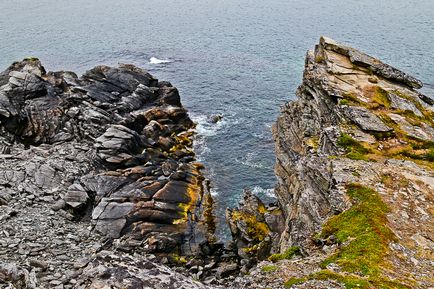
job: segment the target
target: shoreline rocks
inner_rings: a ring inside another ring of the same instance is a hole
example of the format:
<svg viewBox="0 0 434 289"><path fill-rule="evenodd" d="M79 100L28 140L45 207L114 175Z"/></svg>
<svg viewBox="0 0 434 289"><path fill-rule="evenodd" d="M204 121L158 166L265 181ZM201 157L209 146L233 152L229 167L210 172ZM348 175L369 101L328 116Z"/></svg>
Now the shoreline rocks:
<svg viewBox="0 0 434 289"><path fill-rule="evenodd" d="M132 65L122 64L118 67L98 66L88 71L80 78L72 72L46 72L38 59L26 59L12 65L0 74L0 141L1 154L0 196L2 213L0 258L23 269L2 277L16 286L76 288L114 284L79 279L74 275L93 262L87 261L78 267L74 265L102 250L112 250L112 255L117 252L165 255L196 256L214 246L213 224L212 214L203 214L212 204L205 180L201 172L203 166L195 161L192 145L194 124L181 104L178 90L167 81L159 81L144 70ZM21 284L22 276L31 276L37 284L29 283L28 278ZM147 283L142 279L133 282L132 287ZM186 285L182 287L173 283L174 288L194 288ZM36 257L35 261L26 264L29 257ZM131 270L137 265L134 260Z"/></svg>
<svg viewBox="0 0 434 289"><path fill-rule="evenodd" d="M192 149L193 123L181 104L178 91L169 82L159 81L143 70L130 64L117 67L97 66L80 77L71 72L47 72L36 58L15 63L0 75L0 164L0 284L15 288L240 288L390 288L426 288L434 286L429 274L432 270L432 210L434 183L434 118L433 99L416 91L423 85L419 80L368 55L322 36L319 45L307 53L303 81L297 91L298 100L284 104L273 129L276 148L277 204L267 205L247 190L238 208L228 209L226 213L233 240L228 249L216 242L214 234L213 201ZM217 116L209 120L216 123L221 118Z"/></svg>

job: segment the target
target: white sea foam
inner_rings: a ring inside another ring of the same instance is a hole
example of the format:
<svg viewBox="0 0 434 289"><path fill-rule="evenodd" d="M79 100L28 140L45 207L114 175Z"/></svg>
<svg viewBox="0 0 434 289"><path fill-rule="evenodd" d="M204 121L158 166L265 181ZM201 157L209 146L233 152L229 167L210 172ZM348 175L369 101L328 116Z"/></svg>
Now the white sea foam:
<svg viewBox="0 0 434 289"><path fill-rule="evenodd" d="M219 193L217 189L213 188L211 188L210 191L212 197L215 197L219 195Z"/></svg>
<svg viewBox="0 0 434 289"><path fill-rule="evenodd" d="M256 168L264 168L264 165L260 162L254 160L255 154L256 153L251 152L249 153L247 153L243 158L239 158L235 159L235 161L249 167Z"/></svg>
<svg viewBox="0 0 434 289"><path fill-rule="evenodd" d="M207 116L203 115L191 115L192 119L196 124L196 131L197 133L194 142L194 150L198 161L206 161L206 157L209 152L210 154L210 150L207 144L207 139L208 137L216 135L219 130L225 125L225 121L223 120L216 123L210 123Z"/></svg>
<svg viewBox="0 0 434 289"><path fill-rule="evenodd" d="M214 123L210 122L208 116L204 115L198 115L196 116L192 116L193 121L197 124L196 126L196 130L199 137L208 137L216 135L218 131L224 127L227 123L227 120L224 118L216 123Z"/></svg>
<svg viewBox="0 0 434 289"><path fill-rule="evenodd" d="M149 60L149 63L152 64L159 64L170 63L173 61L169 59L159 59L155 57L151 57Z"/></svg>
<svg viewBox="0 0 434 289"><path fill-rule="evenodd" d="M206 155L210 152L210 148L207 146L206 139L202 137L196 137L194 141L194 149L197 160L202 162L205 161L206 161Z"/></svg>
<svg viewBox="0 0 434 289"><path fill-rule="evenodd" d="M252 193L254 193L256 195L260 195L262 194L268 197L272 198L276 198L276 197L274 193L274 188L271 188L265 189L260 186L255 186L254 188L253 186Z"/></svg>

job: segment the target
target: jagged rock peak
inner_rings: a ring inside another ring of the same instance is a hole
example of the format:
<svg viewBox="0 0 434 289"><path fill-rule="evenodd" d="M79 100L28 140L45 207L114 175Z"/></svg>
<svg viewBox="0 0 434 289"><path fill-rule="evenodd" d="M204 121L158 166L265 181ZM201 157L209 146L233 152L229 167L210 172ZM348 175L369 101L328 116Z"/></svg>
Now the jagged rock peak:
<svg viewBox="0 0 434 289"><path fill-rule="evenodd" d="M426 200L432 200L434 187L434 114L432 98L417 91L422 85L421 81L356 49L338 43L326 37L322 37L314 50L307 51L302 84L297 89L298 99L285 104L273 128L276 152L276 163L275 170L278 181L275 191L285 219L285 228L281 234L280 247L282 253L293 246L301 246L304 253L314 255L319 253L317 271L320 263L332 272L322 272L336 278L345 278L346 274L360 274L366 288L390 288L378 281L372 281L372 276L392 282L393 286L407 286L411 288L426 288L434 285L425 278L425 272L429 271L429 249L433 244L430 229L434 224L426 214L430 209ZM358 233L368 231L377 242L369 243L368 236ZM363 231L358 226L369 224Z"/></svg>
<svg viewBox="0 0 434 289"><path fill-rule="evenodd" d="M329 38L324 36L322 36L318 45L315 51L317 57L321 57L326 56L322 52L325 50L331 51L347 56L354 65L367 68L376 74L387 79L403 83L413 88L421 89L423 85L421 81L387 64L386 64L375 58L357 50L348 46L340 44ZM324 59L327 61L328 59Z"/></svg>

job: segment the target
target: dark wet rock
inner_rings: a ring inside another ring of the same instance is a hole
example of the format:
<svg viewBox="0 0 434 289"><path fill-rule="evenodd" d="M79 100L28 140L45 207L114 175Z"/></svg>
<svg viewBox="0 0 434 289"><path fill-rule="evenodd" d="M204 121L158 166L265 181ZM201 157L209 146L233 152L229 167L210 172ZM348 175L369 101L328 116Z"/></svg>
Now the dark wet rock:
<svg viewBox="0 0 434 289"><path fill-rule="evenodd" d="M213 114L215 115L211 115L208 119L208 122L212 123L216 123L222 120L223 119L223 115L219 114Z"/></svg>

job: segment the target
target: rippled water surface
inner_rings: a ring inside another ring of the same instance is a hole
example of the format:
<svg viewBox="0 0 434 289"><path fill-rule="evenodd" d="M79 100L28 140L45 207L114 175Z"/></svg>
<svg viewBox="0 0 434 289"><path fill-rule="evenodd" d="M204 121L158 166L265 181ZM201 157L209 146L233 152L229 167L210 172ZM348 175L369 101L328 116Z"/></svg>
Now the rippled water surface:
<svg viewBox="0 0 434 289"><path fill-rule="evenodd" d="M260 195L271 195L275 180L273 172L274 158L270 127L278 114L280 105L292 98L301 79L305 52L317 42L320 35L325 35L366 51L430 84L434 84L434 1L430 0L269 0L261 1L239 0L131 0L127 1L109 0L0 0L0 69L4 69L12 62L28 56L38 56L48 70L71 70L81 73L97 64L113 65L119 62L133 63L146 68L158 78L169 80L178 87L184 104L198 123L197 153L206 166L218 201L217 215L222 218L225 208L236 205L244 187L249 186ZM215 125L207 124L206 117L216 113L224 115L223 121Z"/></svg>

